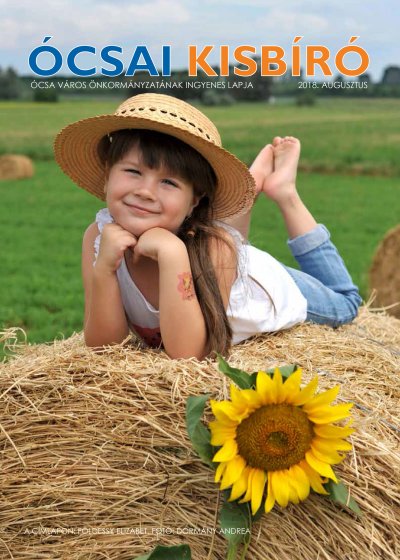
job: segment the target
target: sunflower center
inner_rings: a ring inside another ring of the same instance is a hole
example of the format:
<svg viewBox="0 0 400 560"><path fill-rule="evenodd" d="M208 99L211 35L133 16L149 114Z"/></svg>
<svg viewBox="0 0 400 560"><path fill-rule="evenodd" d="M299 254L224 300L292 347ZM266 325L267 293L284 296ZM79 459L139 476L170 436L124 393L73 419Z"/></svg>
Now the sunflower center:
<svg viewBox="0 0 400 560"><path fill-rule="evenodd" d="M281 470L286 469L302 460L309 449L314 436L313 425L306 414L301 408L286 404L265 405L255 411L247 418L241 422L236 431L236 438L238 445L239 454L245 459L249 466L267 471Z"/></svg>

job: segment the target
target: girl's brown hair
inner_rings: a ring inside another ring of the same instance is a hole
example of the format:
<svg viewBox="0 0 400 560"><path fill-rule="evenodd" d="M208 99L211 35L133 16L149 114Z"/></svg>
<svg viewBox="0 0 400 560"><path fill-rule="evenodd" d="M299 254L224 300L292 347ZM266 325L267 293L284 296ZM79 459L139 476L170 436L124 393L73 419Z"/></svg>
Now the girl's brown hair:
<svg viewBox="0 0 400 560"><path fill-rule="evenodd" d="M104 137L100 142L98 150L101 161L105 166L110 167L116 163L134 146L138 145L144 165L152 169L164 167L172 174L176 174L191 185L195 196L201 197L199 203L193 210L191 216L185 219L177 235L183 240L187 248L197 297L205 321L207 332L207 354L215 352L227 355L231 345L232 331L227 317L210 254L210 244L213 240L218 244L224 242L235 255L235 248L214 224L212 211L216 185L216 176L211 166L203 156L194 149L177 138L156 131L136 130L121 130Z"/></svg>

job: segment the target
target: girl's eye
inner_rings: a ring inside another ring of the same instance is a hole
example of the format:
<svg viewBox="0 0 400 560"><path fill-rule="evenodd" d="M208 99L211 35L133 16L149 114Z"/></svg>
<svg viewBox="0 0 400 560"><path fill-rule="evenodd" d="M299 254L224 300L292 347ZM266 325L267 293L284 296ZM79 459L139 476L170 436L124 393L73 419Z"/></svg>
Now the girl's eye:
<svg viewBox="0 0 400 560"><path fill-rule="evenodd" d="M129 173L136 174L140 175L140 171L136 169L132 168L129 168L125 170Z"/></svg>
<svg viewBox="0 0 400 560"><path fill-rule="evenodd" d="M172 186L177 187L178 187L178 184L175 182L169 179L164 179L163 182Z"/></svg>

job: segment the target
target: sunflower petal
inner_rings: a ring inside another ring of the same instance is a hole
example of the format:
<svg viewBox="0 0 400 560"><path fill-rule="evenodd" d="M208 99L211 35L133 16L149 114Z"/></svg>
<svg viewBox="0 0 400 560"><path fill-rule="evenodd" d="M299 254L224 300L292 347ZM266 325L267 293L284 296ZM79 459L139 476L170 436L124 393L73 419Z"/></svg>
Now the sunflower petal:
<svg viewBox="0 0 400 560"><path fill-rule="evenodd" d="M322 480L320 475L304 460L299 463L299 467L304 471L310 483L311 488L316 492L321 494L328 495L330 492L326 491L322 484Z"/></svg>
<svg viewBox="0 0 400 560"><path fill-rule="evenodd" d="M316 391L318 386L318 377L315 377L305 386L293 400L292 403L293 405L300 406L307 402L308 400L312 398Z"/></svg>
<svg viewBox="0 0 400 560"><path fill-rule="evenodd" d="M331 423L344 418L348 418L349 412L353 405L353 403L343 403L345 404L332 405L323 405L320 407L314 409L312 413L308 413L309 419L316 424L326 424Z"/></svg>
<svg viewBox="0 0 400 560"><path fill-rule="evenodd" d="M302 372L302 368L299 368L287 378L283 385L282 392L284 394L285 400L287 403L291 404L294 399L299 395Z"/></svg>
<svg viewBox="0 0 400 560"><path fill-rule="evenodd" d="M283 382L282 375L279 369L280 368L275 368L273 377L274 391L274 403L279 404L284 401L283 386Z"/></svg>
<svg viewBox="0 0 400 560"><path fill-rule="evenodd" d="M226 423L229 427L234 421L237 426L238 421L237 416L237 410L230 401L220 401L210 400L210 404L214 417L222 423Z"/></svg>
<svg viewBox="0 0 400 560"><path fill-rule="evenodd" d="M245 495L238 503L242 503L250 501L252 496L252 483L254 475L256 469L250 467L248 476L247 489Z"/></svg>
<svg viewBox="0 0 400 560"><path fill-rule="evenodd" d="M329 464L323 462L317 459L311 451L307 451L305 457L307 462L316 472L322 476L329 478L337 482L337 479L334 472Z"/></svg>
<svg viewBox="0 0 400 560"><path fill-rule="evenodd" d="M292 486L297 495L299 500L304 500L308 497L310 490L310 482L306 474L302 468L298 465L293 465L289 470L288 476L290 485Z"/></svg>
<svg viewBox="0 0 400 560"><path fill-rule="evenodd" d="M209 422L209 426L211 430L215 427L218 428L222 428L227 430L231 429L235 429L237 427L238 423L237 421L233 421L226 418L226 420L221 421L216 419Z"/></svg>
<svg viewBox="0 0 400 560"><path fill-rule="evenodd" d="M246 406L249 412L250 412L260 407L263 403L261 398L259 394L253 389L244 389L240 391L241 393L241 397L244 403L246 403Z"/></svg>
<svg viewBox="0 0 400 560"><path fill-rule="evenodd" d="M300 502L300 500L297 492L294 487L291 483L291 481L289 481L289 501L290 503L299 504Z"/></svg>
<svg viewBox="0 0 400 560"><path fill-rule="evenodd" d="M275 503L275 497L272 489L271 478L271 472L270 472L266 474L268 479L267 488L267 497L266 499L264 509L265 507L265 512L268 513L273 507Z"/></svg>
<svg viewBox="0 0 400 560"><path fill-rule="evenodd" d="M230 386L230 395L231 401L234 406L239 414L243 414L248 408L248 400L249 400L246 396L245 392L237 387L232 383Z"/></svg>
<svg viewBox="0 0 400 560"><path fill-rule="evenodd" d="M236 427L229 427L222 423L218 421L210 421L209 426L211 433L211 444L215 446L222 446L227 439L234 439L236 434Z"/></svg>
<svg viewBox="0 0 400 560"><path fill-rule="evenodd" d="M250 468L246 467L242 472L240 477L233 484L229 500L227 501L232 501L236 500L245 493L247 492L248 484L248 480Z"/></svg>
<svg viewBox="0 0 400 560"><path fill-rule="evenodd" d="M238 446L236 440L232 439L228 439L221 448L215 455L212 462L226 462L231 460L237 455L238 451Z"/></svg>
<svg viewBox="0 0 400 560"><path fill-rule="evenodd" d="M313 441L311 445L311 450L315 458L323 462L330 464L337 464L343 461L343 459L346 457L339 454L333 449L329 451L321 451L315 446Z"/></svg>
<svg viewBox="0 0 400 560"><path fill-rule="evenodd" d="M324 392L318 394L313 397L307 402L304 404L303 409L307 412L311 411L315 408L332 403L337 397L340 389L340 385L338 385Z"/></svg>
<svg viewBox="0 0 400 560"><path fill-rule="evenodd" d="M259 371L257 375L256 384L256 388L257 392L261 399L264 405L272 403L273 394L273 390L274 386L271 377L267 373L263 371Z"/></svg>
<svg viewBox="0 0 400 560"><path fill-rule="evenodd" d="M355 430L348 426L340 427L342 426L334 426L329 424L327 425L315 425L313 428L315 434L319 437L326 439L334 439L345 438L351 435Z"/></svg>
<svg viewBox="0 0 400 560"><path fill-rule="evenodd" d="M273 471L268 474L271 476L271 483L274 495L276 500L281 507L287 507L289 498L289 484L285 476L285 471Z"/></svg>
<svg viewBox="0 0 400 560"><path fill-rule="evenodd" d="M323 453L326 452L328 453L333 450L340 451L348 451L352 449L352 444L346 440L338 439L330 439L328 440L317 437L315 437L312 442L312 446L313 445L320 450L319 451Z"/></svg>
<svg viewBox="0 0 400 560"><path fill-rule="evenodd" d="M252 480L251 501L251 505L252 515L255 515L259 508L261 504L265 485L266 481L266 475L264 471L260 469L255 469L255 471Z"/></svg>
<svg viewBox="0 0 400 560"><path fill-rule="evenodd" d="M239 455L235 457L235 458L228 462L222 478L220 489L224 490L230 486L239 479L246 465L245 460Z"/></svg>
<svg viewBox="0 0 400 560"><path fill-rule="evenodd" d="M227 465L227 463L220 463L217 467L214 480L217 484L219 482L224 472Z"/></svg>
<svg viewBox="0 0 400 560"><path fill-rule="evenodd" d="M231 383L230 386L230 396L232 403L240 394L240 390L235 384Z"/></svg>

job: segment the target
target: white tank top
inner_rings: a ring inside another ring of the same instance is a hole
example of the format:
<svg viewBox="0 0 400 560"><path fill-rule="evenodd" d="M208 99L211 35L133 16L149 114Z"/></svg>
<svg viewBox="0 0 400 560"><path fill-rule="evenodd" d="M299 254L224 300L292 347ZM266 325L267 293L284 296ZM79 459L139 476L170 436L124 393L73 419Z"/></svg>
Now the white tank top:
<svg viewBox="0 0 400 560"><path fill-rule="evenodd" d="M223 222L219 221L214 223L229 232L235 242L238 258L238 268L237 277L232 286L227 311L227 316L233 332L232 344L236 344L254 335L266 332L273 332L287 328L304 321L307 313L307 302L292 278L282 265L269 254L248 244L237 230ZM134 282L123 259L117 273L121 296L127 318L130 325L143 339L149 345L155 347L161 344L159 313L144 297ZM106 223L113 223L113 219L106 207L97 213L96 220L100 233L94 244L96 260L98 254L102 229Z"/></svg>

